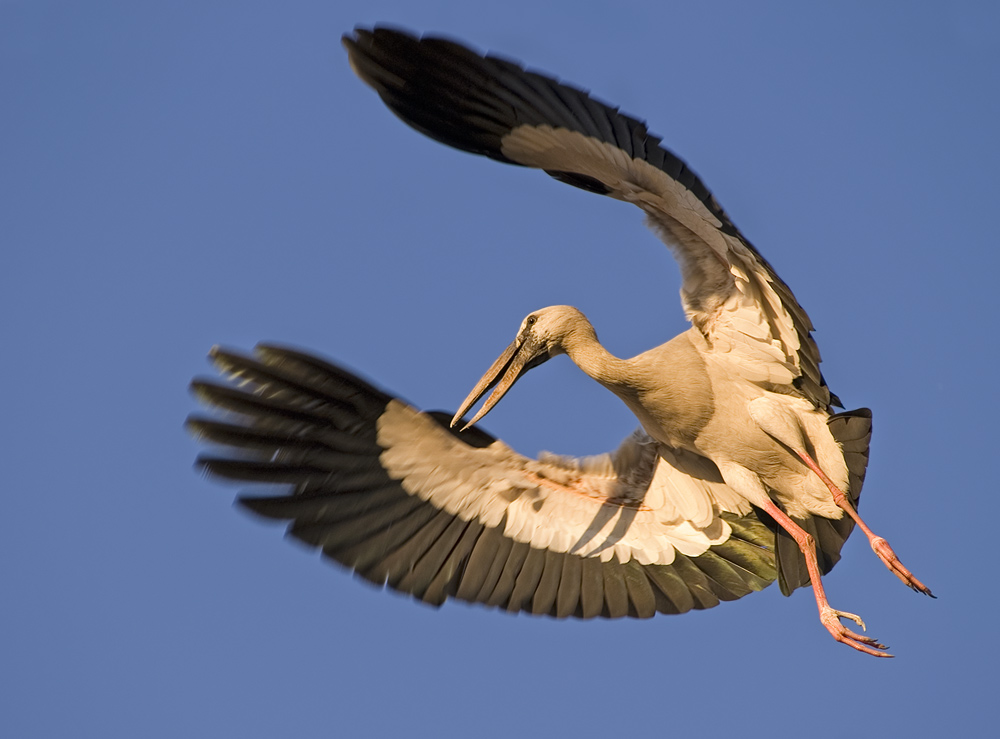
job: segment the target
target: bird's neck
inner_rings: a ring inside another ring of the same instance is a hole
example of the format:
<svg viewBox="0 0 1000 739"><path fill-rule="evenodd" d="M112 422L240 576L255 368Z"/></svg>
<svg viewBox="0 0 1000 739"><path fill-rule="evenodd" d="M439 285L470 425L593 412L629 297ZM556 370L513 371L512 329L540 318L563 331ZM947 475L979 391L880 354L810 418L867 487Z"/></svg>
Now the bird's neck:
<svg viewBox="0 0 1000 739"><path fill-rule="evenodd" d="M596 333L588 326L570 334L563 343L563 347L570 359L586 374L606 387L614 391L628 379L628 371L627 362L611 354L597 341Z"/></svg>

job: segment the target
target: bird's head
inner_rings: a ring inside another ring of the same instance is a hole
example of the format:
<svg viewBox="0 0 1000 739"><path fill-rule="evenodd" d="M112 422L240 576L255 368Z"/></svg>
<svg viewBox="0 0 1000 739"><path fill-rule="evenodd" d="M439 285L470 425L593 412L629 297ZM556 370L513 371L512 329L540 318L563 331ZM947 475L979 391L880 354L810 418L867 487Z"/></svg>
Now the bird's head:
<svg viewBox="0 0 1000 739"><path fill-rule="evenodd" d="M570 306L551 306L531 313L522 321L516 337L484 375L462 403L452 420L451 425L455 426L463 415L484 395L495 386L492 392L475 415L463 428L467 428L477 422L491 410L522 375L556 355L565 353L567 343L575 333L582 331L593 333L590 323L580 311Z"/></svg>

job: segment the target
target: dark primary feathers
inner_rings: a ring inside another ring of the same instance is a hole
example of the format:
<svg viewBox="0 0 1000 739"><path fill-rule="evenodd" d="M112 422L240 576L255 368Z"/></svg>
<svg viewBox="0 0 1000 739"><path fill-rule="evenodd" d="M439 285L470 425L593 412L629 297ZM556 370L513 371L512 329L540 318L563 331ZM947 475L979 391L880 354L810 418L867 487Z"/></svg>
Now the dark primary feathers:
<svg viewBox="0 0 1000 739"><path fill-rule="evenodd" d="M342 38L354 70L404 122L441 143L508 163L540 168L555 178L590 191L632 202L645 211L652 226L674 250L685 276L682 297L688 317L738 363L754 368L761 383L770 387L785 385L820 408L841 404L830 393L819 370L820 354L811 336L812 323L787 286L735 226L698 176L649 132L645 124L591 97L587 92L492 55L483 56L454 41L379 27L369 30L360 28Z"/></svg>
<svg viewBox="0 0 1000 739"><path fill-rule="evenodd" d="M723 223L731 234L737 231L702 181L674 154L660 145L661 139L649 133L645 124L589 96L589 92L524 69L515 63L494 55L483 56L456 42L430 36L418 38L401 31L379 27L370 31L360 28L343 39L355 72L377 91L388 107L409 125L428 136L449 146L511 164L523 164L502 153L503 138L520 125L538 126L547 125L584 134L617 147L630 157L639 157L664 171L697 196ZM611 189L593 178L574 183L576 172L549 172L557 178L601 194L609 194Z"/></svg>
<svg viewBox="0 0 1000 739"><path fill-rule="evenodd" d="M289 533L370 580L436 605L450 597L505 609L562 617L645 617L711 607L761 589L775 579L774 536L755 514L722 516L730 535L694 557L677 552L670 564L641 564L636 558L624 561L605 547L591 546L589 556L569 551L551 531L567 527L562 516L544 518L545 507L581 504L593 518L633 513L641 504L597 498L584 499L579 491L606 475L611 466L550 457L542 461L525 459L480 430L451 432L443 414L421 414L343 369L312 356L285 348L261 345L253 358L217 349L211 357L232 382L195 381L191 387L201 401L221 411L221 417L192 417L187 425L200 439L229 449L225 454L200 456L199 464L209 475L239 482L279 484L285 487L278 496L240 498L241 504L264 517L290 521ZM510 532L520 502L538 508L534 531ZM420 468L422 455L452 449L452 458L436 460L439 468L428 478ZM478 499L477 465L493 485L487 500ZM612 530L605 545L622 531Z"/></svg>
<svg viewBox="0 0 1000 739"><path fill-rule="evenodd" d="M264 517L288 522L288 533L369 580L438 606L449 598L559 618L640 617L708 608L778 582L785 595L812 581L824 624L837 639L874 655L884 646L832 623L817 571L829 572L853 528L855 512L868 459L872 414L862 410L830 415L836 400L824 384L810 319L772 268L743 237L698 177L638 121L566 84L448 41L379 28L344 37L354 71L408 124L443 143L507 163L541 169L559 180L636 205L678 258L683 276L682 305L694 327L676 340L626 361L604 351L583 314L570 306L550 306L526 317L516 338L462 404L462 414L492 389L479 414L496 404L522 373L560 351L625 401L643 425L613 453L578 460L544 453L534 460L521 455L476 426L459 433L448 426L453 414L419 411L340 367L294 349L260 344L253 357L216 348L210 356L227 381L195 380L191 389L215 414L189 418L191 432L219 449L197 461L210 476L269 487L272 494L240 496L242 505ZM928 591L861 522L878 555L912 588ZM665 377L684 355L689 363L666 392ZM818 478L803 477L798 460L812 467ZM810 455L835 472L835 486ZM692 426L682 410L701 420Z"/></svg>

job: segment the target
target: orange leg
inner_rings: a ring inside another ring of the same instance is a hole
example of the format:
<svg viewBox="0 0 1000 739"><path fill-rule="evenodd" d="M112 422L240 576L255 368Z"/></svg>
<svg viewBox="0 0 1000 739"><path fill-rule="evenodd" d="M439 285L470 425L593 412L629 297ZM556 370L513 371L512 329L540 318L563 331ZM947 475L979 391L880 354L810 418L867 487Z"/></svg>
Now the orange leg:
<svg viewBox="0 0 1000 739"><path fill-rule="evenodd" d="M829 478L812 458L804 452L798 451L798 455L803 461L826 485L830 491L836 504L851 516L866 535L874 552L893 573L908 586L914 590L925 594L933 598L935 597L927 586L917 579L900 561L891 547L885 539L874 534L861 518L846 496Z"/></svg>
<svg viewBox="0 0 1000 739"><path fill-rule="evenodd" d="M887 647L873 638L862 635L849 630L840 622L840 618L847 618L855 622L864 630L865 626L862 620L857 615L833 609L828 603L822 583L816 554L814 538L791 519L772 502L768 501L763 509L792 536L804 556L818 608L821 622L836 640L864 653L879 657L890 657L894 656L884 651Z"/></svg>

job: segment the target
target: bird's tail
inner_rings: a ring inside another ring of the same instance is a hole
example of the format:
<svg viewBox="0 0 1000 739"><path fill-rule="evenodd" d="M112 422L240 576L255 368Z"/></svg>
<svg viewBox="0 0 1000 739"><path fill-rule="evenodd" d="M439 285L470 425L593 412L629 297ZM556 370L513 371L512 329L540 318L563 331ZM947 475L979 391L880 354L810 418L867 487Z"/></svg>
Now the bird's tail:
<svg viewBox="0 0 1000 739"><path fill-rule="evenodd" d="M833 436L843 451L849 474L849 486L845 492L852 505L857 508L868 462L872 423L872 413L868 408L833 414L827 422ZM840 559L840 551L855 526L852 518L846 515L837 520L818 517L794 520L804 529L812 535L816 542L818 561L822 574L828 573ZM794 540L780 527L776 527L776 556L779 586L783 595L789 595L796 589L810 584L804 557Z"/></svg>

